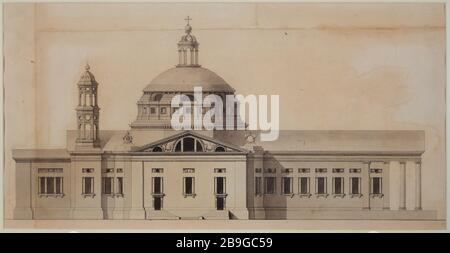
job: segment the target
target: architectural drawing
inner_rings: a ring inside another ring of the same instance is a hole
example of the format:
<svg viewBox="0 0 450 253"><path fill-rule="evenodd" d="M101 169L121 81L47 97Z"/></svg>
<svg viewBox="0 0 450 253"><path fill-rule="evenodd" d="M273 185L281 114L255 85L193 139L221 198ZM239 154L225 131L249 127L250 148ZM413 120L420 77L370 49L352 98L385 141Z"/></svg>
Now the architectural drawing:
<svg viewBox="0 0 450 253"><path fill-rule="evenodd" d="M143 94L137 101L137 117L126 130L106 130L100 123L103 105L97 99L107 85L95 77L95 64L86 64L77 84L78 100L69 113L76 117L76 124L67 133L67 147L59 149L14 149L15 171L15 196L14 219L57 219L61 220L112 219L256 219L277 220L281 219L430 220L436 219L436 210L422 209L422 175L430 169L422 165L426 135L424 130L281 130L277 141L261 142L259 130L198 130L178 131L171 128L170 120L174 110L171 106L171 100L177 93L192 96L194 87L201 86L205 95L214 94L222 97L235 93L233 85L217 74L201 65L200 38L196 38L188 18L184 33L173 52L179 59L178 64L157 76L143 89Z"/></svg>

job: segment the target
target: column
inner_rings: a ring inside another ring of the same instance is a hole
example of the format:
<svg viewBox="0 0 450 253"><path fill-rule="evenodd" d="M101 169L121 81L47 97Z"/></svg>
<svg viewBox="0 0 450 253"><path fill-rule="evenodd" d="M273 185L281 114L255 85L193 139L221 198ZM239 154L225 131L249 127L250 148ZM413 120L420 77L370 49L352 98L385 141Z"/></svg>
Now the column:
<svg viewBox="0 0 450 253"><path fill-rule="evenodd" d="M363 168L361 182L362 186L361 184L363 203L363 209L370 209L370 162L364 162L363 164Z"/></svg>
<svg viewBox="0 0 450 253"><path fill-rule="evenodd" d="M416 210L420 210L422 209L421 204L421 162L419 161L415 163L416 176L415 195L415 208Z"/></svg>
<svg viewBox="0 0 450 253"><path fill-rule="evenodd" d="M406 184L405 195L406 193L405 199L406 205L405 203L406 210L414 210L415 208L415 204L416 196L415 198L416 192L416 162L414 161L407 161L406 164Z"/></svg>
<svg viewBox="0 0 450 253"><path fill-rule="evenodd" d="M78 106L81 106L82 93L82 89L80 87L79 89L78 104Z"/></svg>
<svg viewBox="0 0 450 253"><path fill-rule="evenodd" d="M384 196L383 197L383 209L389 209L390 207L389 196L390 198L389 189L389 180L390 171L389 173L390 168L389 167L390 163L388 162L384 162L383 166L382 179L382 192Z"/></svg>
<svg viewBox="0 0 450 253"><path fill-rule="evenodd" d="M389 206L390 210L399 210L400 198L399 200L400 194L399 195L400 190L400 163L397 161L390 161L389 166Z"/></svg>
<svg viewBox="0 0 450 253"><path fill-rule="evenodd" d="M195 49L195 64L198 64L198 51L199 50Z"/></svg>
<svg viewBox="0 0 450 253"><path fill-rule="evenodd" d="M399 209L402 210L406 210L406 163L404 162L400 162L400 176L399 183L400 187L399 192L400 196L399 197Z"/></svg>

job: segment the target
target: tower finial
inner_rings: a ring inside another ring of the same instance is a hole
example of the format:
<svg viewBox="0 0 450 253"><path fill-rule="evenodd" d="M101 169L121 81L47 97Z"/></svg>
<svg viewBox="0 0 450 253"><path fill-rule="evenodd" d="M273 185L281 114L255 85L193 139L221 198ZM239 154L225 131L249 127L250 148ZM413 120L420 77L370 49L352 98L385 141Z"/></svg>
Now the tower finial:
<svg viewBox="0 0 450 253"><path fill-rule="evenodd" d="M187 18L184 20L187 21L187 25L189 25L189 21L192 20L188 15Z"/></svg>
<svg viewBox="0 0 450 253"><path fill-rule="evenodd" d="M86 62L85 69L87 71L91 70L90 69L90 66L88 62Z"/></svg>
<svg viewBox="0 0 450 253"><path fill-rule="evenodd" d="M185 27L185 31L187 35L188 34L189 36L190 32L191 34L192 28L189 23L190 20L192 20L188 15L186 19L184 19L188 22L187 23Z"/></svg>

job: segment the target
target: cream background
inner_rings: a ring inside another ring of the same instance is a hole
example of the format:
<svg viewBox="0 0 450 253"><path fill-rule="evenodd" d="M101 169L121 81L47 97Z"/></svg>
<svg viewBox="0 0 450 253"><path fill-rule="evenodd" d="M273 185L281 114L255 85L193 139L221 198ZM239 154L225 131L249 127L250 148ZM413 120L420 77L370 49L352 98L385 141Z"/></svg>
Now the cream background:
<svg viewBox="0 0 450 253"><path fill-rule="evenodd" d="M279 94L281 106L280 122L283 129L424 129L426 133L426 151L423 157L423 208L438 210L438 219L445 219L445 25L445 12L443 4L216 4L8 4L4 5L5 90L5 219L11 219L14 202L14 164L11 158L11 148L61 148L65 146L65 131L75 127L76 83L82 72L85 61L89 61L91 68L99 83L100 129L125 129L136 116L136 103L143 89L156 75L177 63L176 44L182 34L186 15L192 16L193 33L200 42L200 64L222 76L241 94Z"/></svg>

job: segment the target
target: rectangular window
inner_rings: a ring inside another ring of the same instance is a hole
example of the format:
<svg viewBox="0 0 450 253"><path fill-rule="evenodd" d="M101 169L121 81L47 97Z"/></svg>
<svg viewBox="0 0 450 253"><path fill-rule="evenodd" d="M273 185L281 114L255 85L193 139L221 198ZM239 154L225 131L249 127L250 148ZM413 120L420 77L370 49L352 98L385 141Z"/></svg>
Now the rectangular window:
<svg viewBox="0 0 450 253"><path fill-rule="evenodd" d="M327 168L316 168L315 171L317 173L327 173Z"/></svg>
<svg viewBox="0 0 450 253"><path fill-rule="evenodd" d="M156 112L156 111L155 107L151 107L150 110L150 111L151 114L155 114Z"/></svg>
<svg viewBox="0 0 450 253"><path fill-rule="evenodd" d="M319 194L327 194L326 179L325 177L317 177L316 180L316 193Z"/></svg>
<svg viewBox="0 0 450 253"><path fill-rule="evenodd" d="M344 194L344 178L340 177L334 177L333 180L333 194Z"/></svg>
<svg viewBox="0 0 450 253"><path fill-rule="evenodd" d="M344 169L342 168L333 168L332 171L334 173L344 173Z"/></svg>
<svg viewBox="0 0 450 253"><path fill-rule="evenodd" d="M372 177L372 194L382 194L382 178L380 177Z"/></svg>
<svg viewBox="0 0 450 253"><path fill-rule="evenodd" d="M224 168L214 168L214 173L226 173L226 169Z"/></svg>
<svg viewBox="0 0 450 253"><path fill-rule="evenodd" d="M226 194L226 178L224 177L215 177L215 194Z"/></svg>
<svg viewBox="0 0 450 253"><path fill-rule="evenodd" d="M82 173L93 173L94 171L94 169L92 168L83 168L82 171Z"/></svg>
<svg viewBox="0 0 450 253"><path fill-rule="evenodd" d="M46 186L45 181L46 183L46 178L44 177L39 177L39 194L46 194Z"/></svg>
<svg viewBox="0 0 450 253"><path fill-rule="evenodd" d="M310 173L310 169L308 168L299 168L298 171L298 173Z"/></svg>
<svg viewBox="0 0 450 253"><path fill-rule="evenodd" d="M63 193L63 178L61 177L39 177L38 180L38 193L44 195L62 195Z"/></svg>
<svg viewBox="0 0 450 253"><path fill-rule="evenodd" d="M184 191L184 195L194 195L195 191L194 190L194 177L184 177L183 183L184 181L184 188L183 186Z"/></svg>
<svg viewBox="0 0 450 253"><path fill-rule="evenodd" d="M309 178L307 177L300 177L299 180L299 188L300 186L299 193L302 194L309 194L310 192L309 182Z"/></svg>
<svg viewBox="0 0 450 253"><path fill-rule="evenodd" d="M224 210L225 208L225 195L223 194L226 194L226 178L224 177L215 177L215 185L216 203L216 209L219 210Z"/></svg>
<svg viewBox="0 0 450 253"><path fill-rule="evenodd" d="M154 210L161 210L162 208L162 197L155 197L154 196L153 201Z"/></svg>
<svg viewBox="0 0 450 253"><path fill-rule="evenodd" d="M161 177L153 177L153 194L163 194L163 178Z"/></svg>
<svg viewBox="0 0 450 253"><path fill-rule="evenodd" d="M166 114L167 112L167 108L166 107L162 107L160 111L162 115L163 114Z"/></svg>
<svg viewBox="0 0 450 253"><path fill-rule="evenodd" d="M195 173L195 169L193 168L183 168L183 173Z"/></svg>
<svg viewBox="0 0 450 253"><path fill-rule="evenodd" d="M163 173L164 172L163 168L152 168L152 173Z"/></svg>
<svg viewBox="0 0 450 253"><path fill-rule="evenodd" d="M114 169L112 168L108 168L104 170L103 169L103 173L114 173Z"/></svg>
<svg viewBox="0 0 450 253"><path fill-rule="evenodd" d="M370 173L382 173L382 169L374 168L372 169L370 169Z"/></svg>
<svg viewBox="0 0 450 253"><path fill-rule="evenodd" d="M266 177L264 178L265 188L265 194L275 194L276 192L276 178L274 177Z"/></svg>
<svg viewBox="0 0 450 253"><path fill-rule="evenodd" d="M255 177L255 195L262 195L262 178L260 177Z"/></svg>
<svg viewBox="0 0 450 253"><path fill-rule="evenodd" d="M105 194L113 194L113 177L103 177L102 180L102 193Z"/></svg>
<svg viewBox="0 0 450 253"><path fill-rule="evenodd" d="M94 194L94 177L83 177L82 180L82 194Z"/></svg>
<svg viewBox="0 0 450 253"><path fill-rule="evenodd" d="M282 184L283 194L292 194L293 192L293 182L292 177L283 177L282 180Z"/></svg>
<svg viewBox="0 0 450 253"><path fill-rule="evenodd" d="M121 195L123 195L123 177L117 177L117 185L116 194Z"/></svg>
<svg viewBox="0 0 450 253"><path fill-rule="evenodd" d="M55 184L54 186L55 178L53 177L47 177L47 181L46 186L47 184L47 190L46 194L55 194Z"/></svg>
<svg viewBox="0 0 450 253"><path fill-rule="evenodd" d="M282 173L292 173L293 171L293 169L291 168L283 168L282 171Z"/></svg>
<svg viewBox="0 0 450 253"><path fill-rule="evenodd" d="M264 171L264 173L276 173L276 168L265 168Z"/></svg>
<svg viewBox="0 0 450 253"><path fill-rule="evenodd" d="M162 210L162 206L163 196L162 198L163 190L163 178L161 177L153 177L152 180L152 194L156 195L153 197L154 210Z"/></svg>
<svg viewBox="0 0 450 253"><path fill-rule="evenodd" d="M63 181L62 177L56 177L55 180L55 193L58 194L62 194L63 192Z"/></svg>
<svg viewBox="0 0 450 253"><path fill-rule="evenodd" d="M216 197L216 209L219 210L224 210L225 208L225 199L226 201L225 197Z"/></svg>
<svg viewBox="0 0 450 253"><path fill-rule="evenodd" d="M38 173L63 173L63 169L61 168L38 168Z"/></svg>
<svg viewBox="0 0 450 253"><path fill-rule="evenodd" d="M351 194L360 194L360 178L358 177L352 177L351 179L350 177L351 187L350 185L351 189L350 190Z"/></svg>

